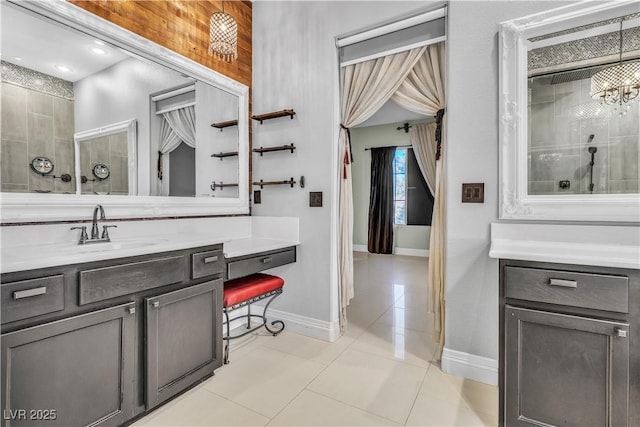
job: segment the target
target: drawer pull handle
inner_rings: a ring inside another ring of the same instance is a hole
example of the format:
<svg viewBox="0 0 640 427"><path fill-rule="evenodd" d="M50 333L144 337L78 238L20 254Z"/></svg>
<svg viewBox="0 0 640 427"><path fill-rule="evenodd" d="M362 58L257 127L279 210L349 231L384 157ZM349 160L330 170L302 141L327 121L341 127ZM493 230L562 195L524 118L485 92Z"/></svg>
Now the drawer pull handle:
<svg viewBox="0 0 640 427"><path fill-rule="evenodd" d="M265 264L270 263L272 261L272 257L267 257L262 259L262 263Z"/></svg>
<svg viewBox="0 0 640 427"><path fill-rule="evenodd" d="M130 307L128 310L129 314L135 314L136 310L135 307Z"/></svg>
<svg viewBox="0 0 640 427"><path fill-rule="evenodd" d="M559 279L550 278L550 282L549 285L554 286L566 287L571 288L577 288L578 282L573 280L569 280Z"/></svg>
<svg viewBox="0 0 640 427"><path fill-rule="evenodd" d="M154 301L152 304L152 305L154 308L158 308L160 304L159 305L159 301Z"/></svg>
<svg viewBox="0 0 640 427"><path fill-rule="evenodd" d="M211 257L207 257L203 259L203 261L205 264L212 263L218 261L218 256L215 256Z"/></svg>
<svg viewBox="0 0 640 427"><path fill-rule="evenodd" d="M46 287L38 287L40 288L35 288L26 290L18 291L13 292L13 296L14 300L36 296L46 294Z"/></svg>

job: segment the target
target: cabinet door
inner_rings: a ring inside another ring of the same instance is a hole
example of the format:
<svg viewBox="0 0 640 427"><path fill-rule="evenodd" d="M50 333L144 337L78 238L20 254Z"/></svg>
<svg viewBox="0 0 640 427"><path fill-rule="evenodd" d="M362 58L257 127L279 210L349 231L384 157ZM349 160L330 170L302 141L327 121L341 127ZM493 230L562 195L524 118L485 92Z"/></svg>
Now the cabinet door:
<svg viewBox="0 0 640 427"><path fill-rule="evenodd" d="M146 404L148 409L153 407L210 374L222 364L222 346L221 321L223 280L219 279L146 299L146 327L147 349L146 384Z"/></svg>
<svg viewBox="0 0 640 427"><path fill-rule="evenodd" d="M512 426L611 426L622 427L628 425L629 391L629 324L512 307L507 305L505 309L505 367L506 379L505 402L505 426Z"/></svg>
<svg viewBox="0 0 640 427"><path fill-rule="evenodd" d="M2 405L4 426L31 426L36 425L59 426L108 426L121 424L131 417L133 412L133 388L135 353L135 303L129 303L2 335Z"/></svg>

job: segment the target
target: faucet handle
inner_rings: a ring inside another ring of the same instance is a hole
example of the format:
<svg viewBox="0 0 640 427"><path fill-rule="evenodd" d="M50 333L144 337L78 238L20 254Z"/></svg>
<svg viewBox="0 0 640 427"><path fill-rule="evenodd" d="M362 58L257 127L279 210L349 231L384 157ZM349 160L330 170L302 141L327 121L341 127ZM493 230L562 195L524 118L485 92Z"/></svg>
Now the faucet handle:
<svg viewBox="0 0 640 427"><path fill-rule="evenodd" d="M104 239L110 239L108 232L108 228L117 228L117 225L103 225L103 230L101 238Z"/></svg>
<svg viewBox="0 0 640 427"><path fill-rule="evenodd" d="M78 229L81 230L81 235L79 240L79 244L84 244L86 243L88 239L87 228L86 226L80 226L76 227L71 227L70 230L74 230Z"/></svg>

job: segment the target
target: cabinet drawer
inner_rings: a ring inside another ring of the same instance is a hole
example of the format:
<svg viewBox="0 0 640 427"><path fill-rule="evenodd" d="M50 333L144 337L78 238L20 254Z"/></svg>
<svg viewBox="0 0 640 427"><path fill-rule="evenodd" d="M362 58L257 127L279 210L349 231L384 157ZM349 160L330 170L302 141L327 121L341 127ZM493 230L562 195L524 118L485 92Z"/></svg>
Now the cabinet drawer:
<svg viewBox="0 0 640 427"><path fill-rule="evenodd" d="M617 276L598 274L506 266L505 271L505 297L570 306L588 308L615 312L628 313L628 278L623 276Z"/></svg>
<svg viewBox="0 0 640 427"><path fill-rule="evenodd" d="M64 275L51 276L3 284L1 289L2 322L7 323L61 310L64 309Z"/></svg>
<svg viewBox="0 0 640 427"><path fill-rule="evenodd" d="M192 254L191 258L192 262L192 279L197 279L203 277L222 273L224 269L224 258L222 250L216 250L212 251L208 251Z"/></svg>
<svg viewBox="0 0 640 427"><path fill-rule="evenodd" d="M187 279L188 274L186 260L186 255L181 255L136 262L82 271L79 274L79 304L82 305L138 292L145 290L181 282Z"/></svg>
<svg viewBox="0 0 640 427"><path fill-rule="evenodd" d="M251 274L286 264L296 262L296 253L295 248L293 248L282 251L236 261L227 262L227 279L229 280L250 275Z"/></svg>

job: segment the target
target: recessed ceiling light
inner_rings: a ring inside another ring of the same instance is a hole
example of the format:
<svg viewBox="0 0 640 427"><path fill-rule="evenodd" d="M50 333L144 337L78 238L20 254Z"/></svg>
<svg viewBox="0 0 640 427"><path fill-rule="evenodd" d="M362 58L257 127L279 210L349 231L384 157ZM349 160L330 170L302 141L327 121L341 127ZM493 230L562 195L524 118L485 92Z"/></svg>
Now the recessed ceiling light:
<svg viewBox="0 0 640 427"><path fill-rule="evenodd" d="M66 72L70 72L72 71L71 68L68 67L63 65L56 65L53 67L60 71Z"/></svg>
<svg viewBox="0 0 640 427"><path fill-rule="evenodd" d="M104 55L108 52L106 50L96 47L91 47L90 50L93 53L97 55Z"/></svg>
<svg viewBox="0 0 640 427"><path fill-rule="evenodd" d="M105 46L105 43L103 41L99 40L94 40L94 43L102 46Z"/></svg>
<svg viewBox="0 0 640 427"><path fill-rule="evenodd" d="M14 60L18 61L22 61L23 59L23 58L18 56L14 56Z"/></svg>

